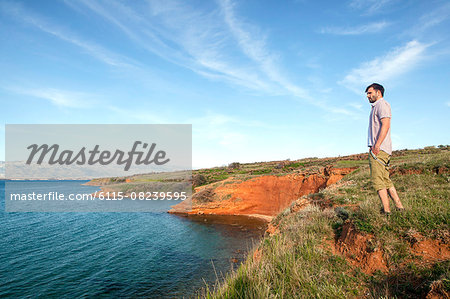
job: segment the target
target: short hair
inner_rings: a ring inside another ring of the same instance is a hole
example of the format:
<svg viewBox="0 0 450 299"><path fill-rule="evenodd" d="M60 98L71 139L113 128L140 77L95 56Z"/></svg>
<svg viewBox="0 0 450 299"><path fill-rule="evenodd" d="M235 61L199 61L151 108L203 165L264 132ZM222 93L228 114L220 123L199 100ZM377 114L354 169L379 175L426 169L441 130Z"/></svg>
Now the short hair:
<svg viewBox="0 0 450 299"><path fill-rule="evenodd" d="M367 87L365 91L367 94L368 89L372 87L375 90L379 90L381 93L383 97L384 95L384 91L385 91L384 87L380 84L376 83L373 83Z"/></svg>

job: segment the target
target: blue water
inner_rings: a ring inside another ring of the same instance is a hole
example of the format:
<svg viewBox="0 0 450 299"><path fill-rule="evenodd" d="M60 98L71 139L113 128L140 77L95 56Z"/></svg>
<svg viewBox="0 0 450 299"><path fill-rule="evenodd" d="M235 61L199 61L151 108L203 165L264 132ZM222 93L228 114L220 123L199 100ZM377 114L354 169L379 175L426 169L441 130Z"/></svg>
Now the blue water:
<svg viewBox="0 0 450 299"><path fill-rule="evenodd" d="M5 213L5 182L0 180L0 298L35 297L73 298L110 297L133 298L137 297L158 298L191 297L207 283L212 284L225 273L233 267L235 260L241 261L245 256L246 251L260 238L264 224L258 221L240 217L182 217L166 213L174 202L164 201L153 201L154 208L152 212L136 213ZM81 186L82 181L61 181L61 189L93 192L98 188L90 186ZM46 182L40 182L44 190ZM27 188L26 181L23 189Z"/></svg>

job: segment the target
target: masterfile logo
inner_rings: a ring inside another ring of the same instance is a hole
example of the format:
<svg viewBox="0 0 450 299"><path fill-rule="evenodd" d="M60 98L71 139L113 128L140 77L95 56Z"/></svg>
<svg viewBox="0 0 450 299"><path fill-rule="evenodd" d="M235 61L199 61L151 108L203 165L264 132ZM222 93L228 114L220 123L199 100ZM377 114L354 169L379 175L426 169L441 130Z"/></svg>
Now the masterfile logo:
<svg viewBox="0 0 450 299"><path fill-rule="evenodd" d="M192 126L183 124L153 125L21 125L6 125L6 160L5 169L6 185L6 208L7 212L22 211L140 211L148 211L149 202L160 200L185 200L192 192ZM76 180L92 181L88 184L103 187L87 194L78 194L72 182L69 195L61 182Z"/></svg>
<svg viewBox="0 0 450 299"><path fill-rule="evenodd" d="M190 170L192 166L192 126L183 124L155 125L53 125L38 124L40 125L6 125L6 164L5 171L7 179L86 179L117 176L127 176L140 173L163 172L182 170Z"/></svg>
<svg viewBox="0 0 450 299"><path fill-rule="evenodd" d="M99 145L95 145L93 150L86 150L86 147L82 147L78 153L74 153L74 151L68 150L59 151L59 145L55 144L51 146L44 144L39 146L36 144L32 144L26 148L31 150L31 151L26 164L30 165L38 152L40 155L36 162L39 166L43 161L47 154L51 154L48 160L49 165L59 164L60 165L70 165L75 163L78 165L94 165L98 163L101 165L108 165L115 162L119 165L125 164L124 170L128 172L133 162L134 156L136 156L135 161L136 165L147 165L154 163L157 165L163 165L169 162L171 159L164 159L166 156L166 152L162 150L157 151L152 159L153 153L156 147L156 143L152 143L149 147L147 142L135 141L131 150L128 153L118 149L112 154L109 150L99 151ZM146 153L137 150L141 144L143 149L148 149Z"/></svg>

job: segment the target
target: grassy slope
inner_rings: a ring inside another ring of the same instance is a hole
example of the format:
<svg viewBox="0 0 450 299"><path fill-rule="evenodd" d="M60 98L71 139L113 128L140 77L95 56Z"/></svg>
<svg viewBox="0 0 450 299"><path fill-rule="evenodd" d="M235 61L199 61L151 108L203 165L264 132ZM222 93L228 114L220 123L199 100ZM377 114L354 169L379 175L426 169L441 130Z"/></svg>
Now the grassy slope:
<svg viewBox="0 0 450 299"><path fill-rule="evenodd" d="M338 167L361 166L358 170L346 177L338 188L322 190L319 194L310 195L310 199L321 203L321 208L314 205L295 213L288 209L275 218L273 224L279 225L280 233L265 236L257 249L256 258L251 256L233 273L217 286L204 292L207 298L264 298L277 297L282 298L327 297L343 298L354 297L413 297L422 296L428 292L433 281L438 281L449 293L450 285L450 261L427 263L411 253L409 237L416 232L431 238L449 241L450 221L450 194L449 185L450 153L448 147L441 149L429 148L425 150L404 151L395 155L392 163L397 170L415 170L421 174L395 175L392 178L406 209L404 213L396 212L388 219L379 214L380 203L369 182L369 169L366 161L338 159L326 161L331 162ZM342 256L333 254L329 244L334 244L334 239L339 233L344 221L342 215L347 215L359 231L374 235L375 243L370 245L381 250L389 268L388 273L377 272L372 275L364 274L359 268L351 266ZM299 161L302 167L315 166L311 161ZM444 167L447 171L436 175L438 167ZM340 217L336 213L335 205L342 206L338 209ZM316 162L323 163L323 159Z"/></svg>

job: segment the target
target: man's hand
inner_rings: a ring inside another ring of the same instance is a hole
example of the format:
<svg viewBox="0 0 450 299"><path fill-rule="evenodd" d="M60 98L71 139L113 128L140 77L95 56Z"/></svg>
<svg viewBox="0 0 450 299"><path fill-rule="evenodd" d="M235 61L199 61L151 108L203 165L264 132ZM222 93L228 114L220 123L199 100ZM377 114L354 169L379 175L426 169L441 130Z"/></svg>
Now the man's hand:
<svg viewBox="0 0 450 299"><path fill-rule="evenodd" d="M380 150L380 146L378 145L376 145L372 147L371 148L372 153L376 156L378 156Z"/></svg>

